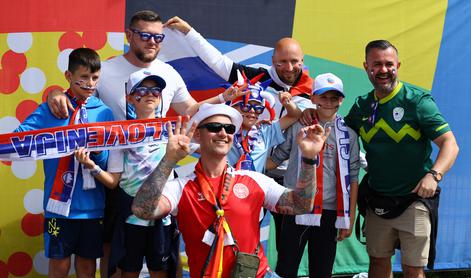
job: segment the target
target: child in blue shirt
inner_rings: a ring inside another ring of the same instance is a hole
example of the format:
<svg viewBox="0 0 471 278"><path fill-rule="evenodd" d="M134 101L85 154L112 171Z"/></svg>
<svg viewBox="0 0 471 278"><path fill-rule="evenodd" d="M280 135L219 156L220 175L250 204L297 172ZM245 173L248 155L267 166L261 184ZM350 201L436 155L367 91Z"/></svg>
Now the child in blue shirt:
<svg viewBox="0 0 471 278"><path fill-rule="evenodd" d="M78 277L94 277L96 269L96 259L102 256L102 238L103 229L102 220L104 212L104 188L102 184L95 182L93 175L106 166L108 151L102 151L98 153L93 153L89 156L97 165L96 169L88 169L79 165L72 154L63 158L44 159L44 196L43 203L45 212L44 233L45 254L49 259L49 275L53 277L67 277L69 272L71 263L71 255L75 253L75 269ZM100 100L93 96L100 74L101 65L99 56L94 50L87 48L80 48L70 52L68 69L64 74L71 87L65 93L76 109L65 119L59 119L53 116L46 103L42 103L14 132L28 131L54 127L93 122L112 121L113 115L110 109Z"/></svg>

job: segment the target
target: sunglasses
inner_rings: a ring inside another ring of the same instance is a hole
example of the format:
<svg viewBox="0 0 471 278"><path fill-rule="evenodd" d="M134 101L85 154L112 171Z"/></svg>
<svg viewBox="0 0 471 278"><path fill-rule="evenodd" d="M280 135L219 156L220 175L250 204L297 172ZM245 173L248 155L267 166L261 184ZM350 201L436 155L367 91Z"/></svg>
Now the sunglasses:
<svg viewBox="0 0 471 278"><path fill-rule="evenodd" d="M134 29L129 29L134 33L139 34L141 40L146 42L153 38L156 43L160 43L164 40L165 36L164 34L158 34L160 33L154 34L146 32L142 32L138 30Z"/></svg>
<svg viewBox="0 0 471 278"><path fill-rule="evenodd" d="M197 127L199 129L204 128L208 130L209 132L214 133L219 133L224 127L225 132L228 134L234 134L236 130L236 126L232 124L225 124L213 122L212 123L208 123L201 125Z"/></svg>
<svg viewBox="0 0 471 278"><path fill-rule="evenodd" d="M130 93L132 94L136 94L141 97L151 94L155 97L159 97L161 94L162 89L159 87L151 87L153 88L145 87L137 87Z"/></svg>
<svg viewBox="0 0 471 278"><path fill-rule="evenodd" d="M265 106L261 105L247 104L243 104L245 103L241 102L237 104L243 112L248 112L253 108L255 113L258 114L262 114L265 108Z"/></svg>

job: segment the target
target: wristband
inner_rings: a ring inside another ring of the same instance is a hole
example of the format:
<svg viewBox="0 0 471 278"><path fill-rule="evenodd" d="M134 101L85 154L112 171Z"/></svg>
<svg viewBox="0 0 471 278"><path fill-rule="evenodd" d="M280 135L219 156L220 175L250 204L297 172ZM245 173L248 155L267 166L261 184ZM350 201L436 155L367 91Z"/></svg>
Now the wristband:
<svg viewBox="0 0 471 278"><path fill-rule="evenodd" d="M220 102L220 103L224 103L227 101L225 101L223 93L220 93L218 96L218 98Z"/></svg>
<svg viewBox="0 0 471 278"><path fill-rule="evenodd" d="M102 171L102 170L99 165L95 165L91 170L90 168L90 174L95 177L95 176L99 175Z"/></svg>
<svg viewBox="0 0 471 278"><path fill-rule="evenodd" d="M304 163L308 165L316 165L318 163L318 159L312 159L304 157L301 158Z"/></svg>
<svg viewBox="0 0 471 278"><path fill-rule="evenodd" d="M442 180L443 174L439 172L432 169L431 169L427 172L432 175L433 179L437 182L437 184Z"/></svg>

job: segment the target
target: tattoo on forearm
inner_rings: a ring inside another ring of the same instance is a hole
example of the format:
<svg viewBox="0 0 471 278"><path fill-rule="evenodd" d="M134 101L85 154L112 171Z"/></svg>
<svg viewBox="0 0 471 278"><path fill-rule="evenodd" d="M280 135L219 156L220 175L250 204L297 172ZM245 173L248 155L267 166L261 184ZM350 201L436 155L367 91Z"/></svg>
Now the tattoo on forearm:
<svg viewBox="0 0 471 278"><path fill-rule="evenodd" d="M315 165L309 165L302 162L297 184L295 190L286 190L282 195L279 200L277 204L277 212L284 214L302 214L311 213L314 200L314 196L316 192L316 174Z"/></svg>
<svg viewBox="0 0 471 278"><path fill-rule="evenodd" d="M145 219L153 219L160 214L159 208L158 204L161 197L162 192L165 185L171 172L175 166L175 162L169 162L164 159L162 159L156 169L152 173L145 181L139 190L135 197L133 202L132 209L133 213L140 218Z"/></svg>

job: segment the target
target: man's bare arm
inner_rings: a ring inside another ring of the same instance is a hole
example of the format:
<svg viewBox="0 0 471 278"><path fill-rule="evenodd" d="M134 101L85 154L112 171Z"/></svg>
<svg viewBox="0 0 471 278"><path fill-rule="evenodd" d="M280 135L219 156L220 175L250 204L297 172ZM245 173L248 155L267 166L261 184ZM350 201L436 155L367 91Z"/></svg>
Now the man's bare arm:
<svg viewBox="0 0 471 278"><path fill-rule="evenodd" d="M69 116L68 109L72 110L73 112L74 108L70 101L65 95L63 92L57 89L55 89L49 93L47 97L47 103L52 114L57 118L63 119L68 117Z"/></svg>
<svg viewBox="0 0 471 278"><path fill-rule="evenodd" d="M317 183L316 178L315 160L320 151L321 151L330 132L330 127L325 131L319 124L303 127L296 136L296 142L300 149L303 158L300 167L300 171L296 187L294 190L286 190L279 199L276 206L277 211L283 214L302 214L311 212L313 207L314 199L316 192L316 187Z"/></svg>
<svg viewBox="0 0 471 278"><path fill-rule="evenodd" d="M175 128L172 132L171 122L167 123L168 136L169 136L166 149L166 153L157 167L141 186L133 201L132 208L133 213L138 217L144 219L151 219L162 218L171 212L171 205L168 199L162 196L162 192L170 174L176 163L190 153L190 145L191 139L196 128L196 123L193 124L187 132L188 117L186 116L182 124L182 117L178 117Z"/></svg>
<svg viewBox="0 0 471 278"><path fill-rule="evenodd" d="M144 219L152 219L161 218L167 215L171 209L170 205L167 199L161 196L164 187L172 171L176 165L176 162L171 161L167 161L165 156L151 175L146 180L140 188L134 199L132 206L132 212L138 217Z"/></svg>
<svg viewBox="0 0 471 278"><path fill-rule="evenodd" d="M315 165L310 165L302 162L298 180L296 187L294 190L287 189L281 196L277 204L276 209L279 213L295 215L308 213L312 211L315 192L316 190L316 182Z"/></svg>

